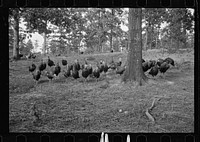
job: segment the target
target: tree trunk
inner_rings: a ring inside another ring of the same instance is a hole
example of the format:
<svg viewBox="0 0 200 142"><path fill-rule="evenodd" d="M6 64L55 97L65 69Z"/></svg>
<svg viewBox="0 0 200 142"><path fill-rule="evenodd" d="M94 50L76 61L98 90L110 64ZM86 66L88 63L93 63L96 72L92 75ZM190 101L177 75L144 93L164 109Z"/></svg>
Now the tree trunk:
<svg viewBox="0 0 200 142"><path fill-rule="evenodd" d="M144 80L145 82L147 79L142 69L142 31L141 27L142 19L142 9L140 8L129 8L129 19L128 17L129 25L129 51L127 59L127 67L122 77L122 81L126 82L129 81L135 81L140 85L142 85Z"/></svg>
<svg viewBox="0 0 200 142"><path fill-rule="evenodd" d="M45 32L43 34L44 41L43 44L43 53L45 56L46 52L46 41L47 27L47 21L45 21Z"/></svg>
<svg viewBox="0 0 200 142"><path fill-rule="evenodd" d="M17 8L15 8L14 19L14 23L13 27L14 33L14 37L13 52L13 59L19 59L19 9Z"/></svg>
<svg viewBox="0 0 200 142"><path fill-rule="evenodd" d="M113 27L111 22L111 29L110 42L110 51L113 49L112 44L112 38L113 32L112 34L113 30ZM114 16L114 9L110 9L112 10L112 19Z"/></svg>
<svg viewBox="0 0 200 142"><path fill-rule="evenodd" d="M43 53L45 56L46 52L46 32L44 32L43 35L44 40L43 45Z"/></svg>
<svg viewBox="0 0 200 142"><path fill-rule="evenodd" d="M148 27L146 27L146 37L145 35L146 39L145 37L144 49L146 52L147 48L148 38Z"/></svg>
<svg viewBox="0 0 200 142"><path fill-rule="evenodd" d="M111 29L110 42L110 52L113 48L112 47L112 29Z"/></svg>
<svg viewBox="0 0 200 142"><path fill-rule="evenodd" d="M155 45L155 49L157 49L157 43L158 35L158 31L156 31L156 38Z"/></svg>
<svg viewBox="0 0 200 142"><path fill-rule="evenodd" d="M187 38L186 29L184 27L183 32L184 36L183 43L183 48L186 48L187 46Z"/></svg>
<svg viewBox="0 0 200 142"><path fill-rule="evenodd" d="M101 42L101 37L99 35L99 39L98 52L102 51L101 50L101 45L102 47Z"/></svg>

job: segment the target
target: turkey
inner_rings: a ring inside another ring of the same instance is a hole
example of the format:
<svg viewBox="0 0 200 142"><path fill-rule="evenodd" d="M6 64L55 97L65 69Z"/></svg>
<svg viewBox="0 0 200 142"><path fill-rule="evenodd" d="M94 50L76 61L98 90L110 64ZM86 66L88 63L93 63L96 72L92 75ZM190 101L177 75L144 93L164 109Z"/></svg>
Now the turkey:
<svg viewBox="0 0 200 142"><path fill-rule="evenodd" d="M86 68L88 69L89 75L92 75L93 69L91 64L89 64Z"/></svg>
<svg viewBox="0 0 200 142"><path fill-rule="evenodd" d="M52 82L52 80L55 76L54 77L54 73L51 69L50 71L45 71L45 74L49 80L49 82Z"/></svg>
<svg viewBox="0 0 200 142"><path fill-rule="evenodd" d="M54 75L58 76L58 75L61 71L61 66L60 68L59 63L57 63L54 69Z"/></svg>
<svg viewBox="0 0 200 142"><path fill-rule="evenodd" d="M96 79L97 82L98 80L98 79L100 76L100 70L98 66L96 66L96 67L93 71L93 75Z"/></svg>
<svg viewBox="0 0 200 142"><path fill-rule="evenodd" d="M76 59L74 65L74 67L77 68L75 69L79 71L80 69L80 65L78 59Z"/></svg>
<svg viewBox="0 0 200 142"><path fill-rule="evenodd" d="M122 64L122 58L119 58L119 60L116 64L117 66L121 66Z"/></svg>
<svg viewBox="0 0 200 142"><path fill-rule="evenodd" d="M27 59L31 59L32 57L32 53L29 53L26 57Z"/></svg>
<svg viewBox="0 0 200 142"><path fill-rule="evenodd" d="M85 83L86 81L86 80L89 75L89 71L87 67L89 66L87 66L83 68L82 71L82 77L86 78L85 79Z"/></svg>
<svg viewBox="0 0 200 142"><path fill-rule="evenodd" d="M157 75L158 73L158 69L157 65L154 65L149 72L149 74L153 76L153 77Z"/></svg>
<svg viewBox="0 0 200 142"><path fill-rule="evenodd" d="M142 64L142 68L144 72L145 72L151 68L151 63L146 61L147 62L143 62Z"/></svg>
<svg viewBox="0 0 200 142"><path fill-rule="evenodd" d="M104 69L103 70L105 74L107 72L109 68L106 62L104 60L103 63Z"/></svg>
<svg viewBox="0 0 200 142"><path fill-rule="evenodd" d="M75 79L81 78L79 76L79 70L78 72L77 67L75 63L72 67L73 67L72 70L72 77Z"/></svg>
<svg viewBox="0 0 200 142"><path fill-rule="evenodd" d="M159 70L160 72L163 73L164 76L164 73L168 70L170 66L167 62L164 62L160 65Z"/></svg>
<svg viewBox="0 0 200 142"><path fill-rule="evenodd" d="M49 56L48 57L47 63L49 67L54 66L55 66L54 62L51 60Z"/></svg>
<svg viewBox="0 0 200 142"><path fill-rule="evenodd" d="M42 60L44 59L42 59L40 64L39 64L38 68L41 72L46 69L46 63Z"/></svg>
<svg viewBox="0 0 200 142"><path fill-rule="evenodd" d="M160 65L165 61L163 59L159 58L157 61L157 64L160 68Z"/></svg>
<svg viewBox="0 0 200 142"><path fill-rule="evenodd" d="M31 66L29 66L29 72L31 72L35 71L36 67L36 66L33 62Z"/></svg>
<svg viewBox="0 0 200 142"><path fill-rule="evenodd" d="M36 82L37 85L40 78L41 74L40 70L36 70L35 74L34 72L32 72L33 78Z"/></svg>
<svg viewBox="0 0 200 142"><path fill-rule="evenodd" d="M67 70L65 71L64 69L64 76L67 78L71 76L71 70L70 72L71 68L70 70L68 63L67 65Z"/></svg>
<svg viewBox="0 0 200 142"><path fill-rule="evenodd" d="M100 74L101 73L104 71L104 67L103 62L101 59L98 66L100 70Z"/></svg>
<svg viewBox="0 0 200 142"><path fill-rule="evenodd" d="M168 62L167 63L172 65L173 67L174 65L174 60L173 59L168 57L168 58L165 59L164 62Z"/></svg>
<svg viewBox="0 0 200 142"><path fill-rule="evenodd" d="M125 69L125 66L118 66L116 69L116 74L120 74L120 76L124 73Z"/></svg>
<svg viewBox="0 0 200 142"><path fill-rule="evenodd" d="M23 56L23 54L19 53L19 57L22 58Z"/></svg>
<svg viewBox="0 0 200 142"><path fill-rule="evenodd" d="M148 67L152 67L156 65L156 60L149 60L150 66Z"/></svg>
<svg viewBox="0 0 200 142"><path fill-rule="evenodd" d="M109 65L109 69L110 67L113 71L114 70L116 69L116 65L113 59L113 56L112 59Z"/></svg>
<svg viewBox="0 0 200 142"><path fill-rule="evenodd" d="M67 65L67 60L62 59L62 65L65 66Z"/></svg>
<svg viewBox="0 0 200 142"><path fill-rule="evenodd" d="M70 71L71 70L73 69L73 65L69 65L68 63L68 67Z"/></svg>

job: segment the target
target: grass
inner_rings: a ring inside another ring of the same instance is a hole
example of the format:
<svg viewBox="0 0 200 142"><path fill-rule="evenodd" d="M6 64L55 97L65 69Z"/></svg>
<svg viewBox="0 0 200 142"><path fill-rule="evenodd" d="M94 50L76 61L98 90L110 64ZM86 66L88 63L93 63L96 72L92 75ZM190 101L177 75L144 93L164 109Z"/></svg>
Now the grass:
<svg viewBox="0 0 200 142"><path fill-rule="evenodd" d="M32 61L23 60L15 62L10 62L9 67L9 128L10 132L100 132L104 131L109 132L164 132L194 132L194 56L192 52L187 53L175 54L160 53L159 51L148 51L143 53L143 59L156 59L161 57L164 58L170 56L175 60L176 66L171 68L167 71L165 79L158 75L153 80L151 76L147 75L151 81L144 86L136 87L129 83L125 84L120 84L120 77L114 73L110 72L105 76L103 74L98 82L94 79L90 78L85 84L83 78L76 80L70 78L66 79L61 72L59 78L51 83L49 83L47 78L43 76L37 86L35 86L32 77L28 71L28 67ZM126 53L106 53L104 54L84 55L69 57L50 57L55 61L59 61L63 58L66 58L71 64L77 57L82 64L85 58L89 58L89 63L95 65L98 60L103 59L109 62L112 55L116 61L121 56L124 64L126 57ZM155 119L155 124L152 123L145 114L145 110L150 107L154 98L160 98L160 101L156 102L151 114ZM33 113L33 109L34 103L40 120L35 120ZM36 59L35 63L39 64L40 59Z"/></svg>

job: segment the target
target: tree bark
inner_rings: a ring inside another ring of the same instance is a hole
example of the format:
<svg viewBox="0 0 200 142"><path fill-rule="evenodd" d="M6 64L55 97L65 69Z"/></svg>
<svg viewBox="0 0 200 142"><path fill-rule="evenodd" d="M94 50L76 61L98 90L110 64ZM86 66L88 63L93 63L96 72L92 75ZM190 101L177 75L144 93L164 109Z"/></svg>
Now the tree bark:
<svg viewBox="0 0 200 142"><path fill-rule="evenodd" d="M44 41L43 44L43 54L46 54L46 41L47 27L47 19L45 22L45 30L43 34Z"/></svg>
<svg viewBox="0 0 200 142"><path fill-rule="evenodd" d="M137 84L142 85L145 80L146 82L147 78L142 69L142 30L141 26L142 20L142 9L140 8L129 8L129 19L128 17L129 25L129 51L127 59L127 67L122 77L122 81L126 82L129 81L135 81Z"/></svg>
<svg viewBox="0 0 200 142"><path fill-rule="evenodd" d="M147 49L148 37L148 27L146 27L146 34L144 46L144 50L146 51Z"/></svg>
<svg viewBox="0 0 200 142"><path fill-rule="evenodd" d="M43 45L43 54L46 54L46 32L44 32L43 35L44 40Z"/></svg>
<svg viewBox="0 0 200 142"><path fill-rule="evenodd" d="M13 59L19 59L19 10L20 9L16 8L14 10L14 23L13 27L14 33L14 37L13 52Z"/></svg>
<svg viewBox="0 0 200 142"><path fill-rule="evenodd" d="M113 27L111 22L111 29L110 42L110 51L113 49L112 44L112 38L113 32L112 34L113 30ZM112 8L112 19L114 16L114 10Z"/></svg>

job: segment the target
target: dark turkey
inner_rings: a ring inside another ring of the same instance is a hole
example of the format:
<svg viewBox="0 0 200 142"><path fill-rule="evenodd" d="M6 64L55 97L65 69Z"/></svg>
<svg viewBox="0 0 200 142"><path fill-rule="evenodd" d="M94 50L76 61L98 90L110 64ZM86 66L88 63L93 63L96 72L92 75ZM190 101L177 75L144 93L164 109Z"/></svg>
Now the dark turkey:
<svg viewBox="0 0 200 142"><path fill-rule="evenodd" d="M120 74L120 76L124 73L125 69L125 66L118 66L116 69L116 74Z"/></svg>
<svg viewBox="0 0 200 142"><path fill-rule="evenodd" d="M96 79L97 82L98 80L98 79L100 76L100 70L98 66L93 70L93 75Z"/></svg>
<svg viewBox="0 0 200 142"><path fill-rule="evenodd" d="M51 60L49 56L48 57L47 63L49 67L50 66L51 68L51 66L55 66L54 62Z"/></svg>
<svg viewBox="0 0 200 142"><path fill-rule="evenodd" d="M74 63L72 70L72 77L75 79L81 78L79 76L79 70L78 72L77 67Z"/></svg>
<svg viewBox="0 0 200 142"><path fill-rule="evenodd" d="M41 72L38 70L37 69L35 73L32 72L33 78L36 82L38 85L39 78L40 80Z"/></svg>
<svg viewBox="0 0 200 142"><path fill-rule="evenodd" d="M157 64L160 68L160 65L165 61L163 59L159 58L157 61Z"/></svg>
<svg viewBox="0 0 200 142"><path fill-rule="evenodd" d="M39 70L42 71L46 69L46 64L43 60L42 58L41 62L38 67Z"/></svg>
<svg viewBox="0 0 200 142"><path fill-rule="evenodd" d="M155 66L153 66L149 72L149 74L153 76L153 77L157 75L158 73L158 68L155 64Z"/></svg>
<svg viewBox="0 0 200 142"><path fill-rule="evenodd" d="M58 75L61 71L61 66L60 68L59 63L57 63L54 70L54 73L57 77Z"/></svg>
<svg viewBox="0 0 200 142"><path fill-rule="evenodd" d="M67 60L62 59L62 65L65 66L67 65Z"/></svg>
<svg viewBox="0 0 200 142"><path fill-rule="evenodd" d="M168 62L167 63L172 65L173 67L174 65L174 60L173 59L168 57L168 58L165 59L164 62Z"/></svg>
<svg viewBox="0 0 200 142"><path fill-rule="evenodd" d="M159 70L162 74L163 72L163 76L164 74L170 67L170 66L167 62L163 62L159 68Z"/></svg>
<svg viewBox="0 0 200 142"><path fill-rule="evenodd" d="M30 65L29 68L29 72L31 72L35 71L36 67L36 65L32 63L31 67Z"/></svg>

